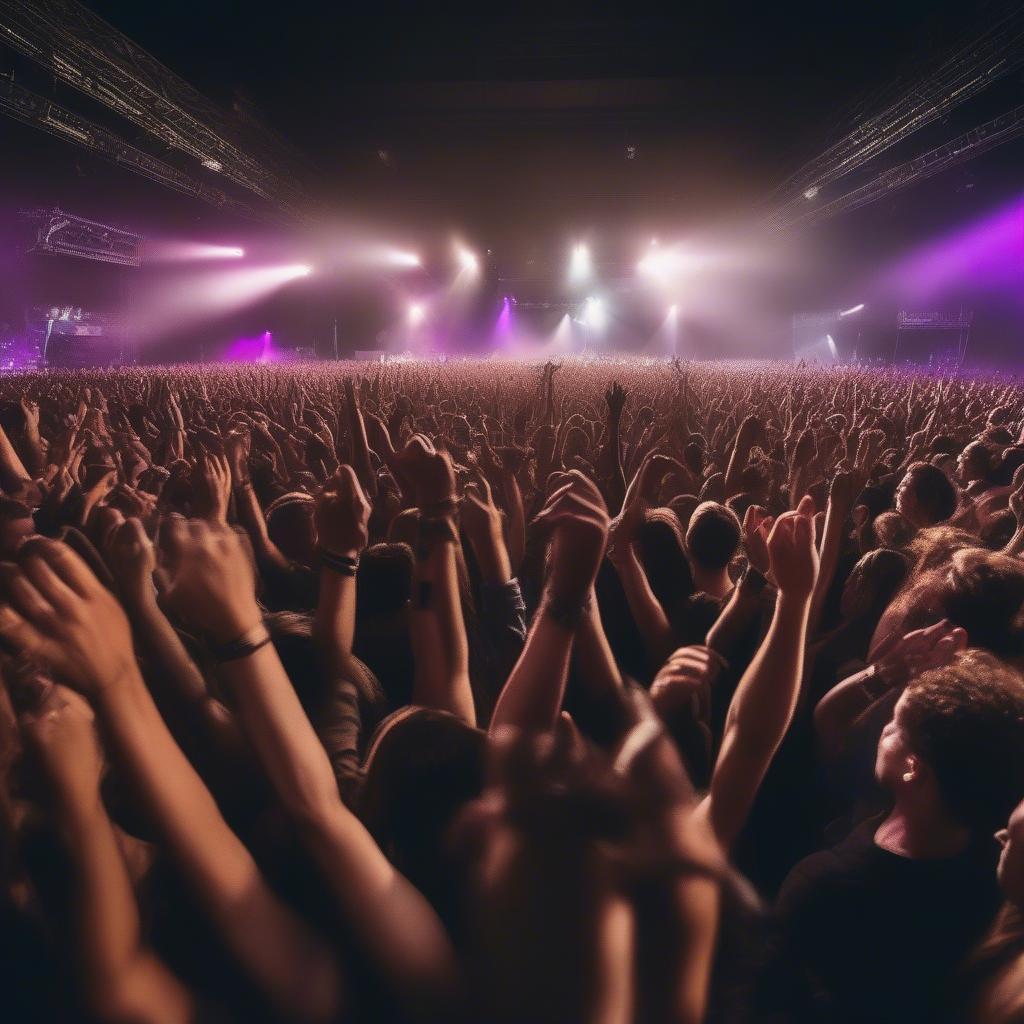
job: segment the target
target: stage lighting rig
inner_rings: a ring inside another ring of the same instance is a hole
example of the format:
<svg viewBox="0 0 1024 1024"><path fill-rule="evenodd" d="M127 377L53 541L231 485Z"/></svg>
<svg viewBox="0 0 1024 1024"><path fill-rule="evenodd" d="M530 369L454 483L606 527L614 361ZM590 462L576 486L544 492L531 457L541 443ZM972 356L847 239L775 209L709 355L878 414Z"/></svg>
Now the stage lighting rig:
<svg viewBox="0 0 1024 1024"><path fill-rule="evenodd" d="M136 125L168 147L195 158L198 165L220 174L302 222L310 217L300 208L306 199L295 185L294 158L280 143L263 144L254 155L235 141L238 129L221 110L140 47L75 0L0 0L0 40L44 67L50 73ZM78 138L79 143L89 144L88 139Z"/></svg>

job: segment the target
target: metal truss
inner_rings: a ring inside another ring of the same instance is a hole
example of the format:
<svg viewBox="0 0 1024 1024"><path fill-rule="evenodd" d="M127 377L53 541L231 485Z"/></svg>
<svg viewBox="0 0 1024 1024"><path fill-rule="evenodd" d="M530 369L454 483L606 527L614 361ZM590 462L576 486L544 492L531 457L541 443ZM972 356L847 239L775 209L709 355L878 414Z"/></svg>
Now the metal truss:
<svg viewBox="0 0 1024 1024"><path fill-rule="evenodd" d="M280 219L259 212L247 204L233 198L222 190L206 184L188 175L169 164L133 146L113 133L42 96L14 83L12 79L0 77L0 111L24 123L48 132L64 140L85 148L133 172L184 194L193 196L209 204L244 218L260 220Z"/></svg>
<svg viewBox="0 0 1024 1024"><path fill-rule="evenodd" d="M819 207L798 212L797 216L780 222L775 226L787 228L815 223L862 207L974 158L1024 134L1024 105L1020 105L1010 111L968 131L955 139L883 172L867 183Z"/></svg>
<svg viewBox="0 0 1024 1024"><path fill-rule="evenodd" d="M234 128L220 109L140 47L74 0L0 0L0 40L33 60L64 81L148 132L167 146L195 158L202 165L300 218L301 193L288 173L270 168L270 162L289 163L279 152L257 160L233 141Z"/></svg>
<svg viewBox="0 0 1024 1024"><path fill-rule="evenodd" d="M933 72L907 89L901 97L878 113L859 122L848 134L790 176L773 194L774 208L767 217L767 226L778 226L800 218L804 209L815 202L824 187L860 167L981 92L994 82L1024 66L1024 7L1018 7L985 29L982 35L950 56Z"/></svg>
<svg viewBox="0 0 1024 1024"><path fill-rule="evenodd" d="M36 237L28 252L60 254L138 268L142 259L142 236L67 213L58 208L23 211L20 218L35 226Z"/></svg>

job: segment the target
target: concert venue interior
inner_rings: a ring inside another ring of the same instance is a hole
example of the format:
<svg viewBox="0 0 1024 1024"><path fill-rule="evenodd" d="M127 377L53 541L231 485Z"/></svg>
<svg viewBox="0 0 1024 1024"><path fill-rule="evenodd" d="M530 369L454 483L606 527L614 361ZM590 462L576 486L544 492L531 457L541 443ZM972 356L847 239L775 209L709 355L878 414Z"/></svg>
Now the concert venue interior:
<svg viewBox="0 0 1024 1024"><path fill-rule="evenodd" d="M1024 17L1023 0L900 0L886 4L590 2L295 4L0 0L0 1022L63 1024L1021 1024L1024 1020Z"/></svg>

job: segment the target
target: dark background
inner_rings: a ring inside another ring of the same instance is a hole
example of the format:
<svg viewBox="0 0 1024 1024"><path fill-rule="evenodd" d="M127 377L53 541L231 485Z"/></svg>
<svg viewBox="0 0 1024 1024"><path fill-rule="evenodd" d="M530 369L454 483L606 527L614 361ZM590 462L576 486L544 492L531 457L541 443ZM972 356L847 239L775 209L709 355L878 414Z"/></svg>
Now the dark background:
<svg viewBox="0 0 1024 1024"><path fill-rule="evenodd" d="M847 131L861 111L871 112L1009 6L1004 3L724 4L562 3L495 5L380 3L352 8L337 4L141 3L92 0L87 5L212 99L277 133L299 153L296 174L318 212L319 232L257 227L176 194L34 130L0 118L0 320L17 318L34 271L18 260L13 211L29 206L59 204L77 213L138 231L304 252L355 221L414 248L430 263L447 258L453 234L491 256L491 282L560 260L574 239L587 237L598 262L614 267L633 261L641 238L672 238L727 225L735 239L779 181ZM762 305L752 304L749 331L772 334L772 346L785 346L778 326L790 311L858 302L857 284L896 254L982 214L1022 191L1024 144L1016 142L874 206L849 214L796 237L806 258L787 282L771 282L776 324L760 323ZM210 336L271 326L299 341L327 337L332 317L340 316L343 336L359 347L395 315L393 289L388 283L336 279L307 283L229 323L210 325ZM1020 102L1022 78L1016 74L882 157L866 174L938 143ZM140 133L0 46L0 69L151 149ZM1016 314L985 295L976 335L979 355L1015 358ZM864 327L885 350L896 307L874 308ZM712 342L741 351L743 339ZM947 302L975 301L969 290Z"/></svg>

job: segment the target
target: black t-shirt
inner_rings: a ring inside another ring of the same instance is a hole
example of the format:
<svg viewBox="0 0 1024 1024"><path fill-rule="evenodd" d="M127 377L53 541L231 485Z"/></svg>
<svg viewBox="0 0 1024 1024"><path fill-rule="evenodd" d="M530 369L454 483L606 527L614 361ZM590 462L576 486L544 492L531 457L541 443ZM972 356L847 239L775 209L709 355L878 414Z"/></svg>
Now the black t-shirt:
<svg viewBox="0 0 1024 1024"><path fill-rule="evenodd" d="M777 905L780 955L773 964L774 978L767 979L775 993L771 1003L786 1005L789 1019L913 1024L937 1019L947 988L957 969L992 920L1001 902L995 874L997 854L994 842L977 846L954 858L921 860L902 857L877 847L872 839L880 819L875 818L860 827L838 846L806 858L791 871L782 888Z"/></svg>

